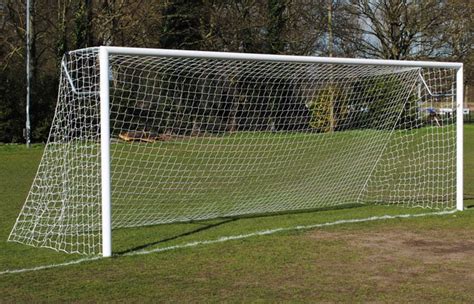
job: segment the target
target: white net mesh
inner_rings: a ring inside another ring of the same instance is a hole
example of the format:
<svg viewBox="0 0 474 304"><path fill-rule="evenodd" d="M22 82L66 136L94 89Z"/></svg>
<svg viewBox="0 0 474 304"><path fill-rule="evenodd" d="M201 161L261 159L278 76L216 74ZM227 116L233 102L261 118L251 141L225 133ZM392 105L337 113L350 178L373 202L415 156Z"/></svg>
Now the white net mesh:
<svg viewBox="0 0 474 304"><path fill-rule="evenodd" d="M112 223L114 228L293 210L313 209L361 203L395 204L447 209L455 206L455 121L453 91L456 71L448 69L427 69L390 66L326 64L123 55L111 55L109 59L112 205ZM36 177L24 207L10 236L10 240L70 252L96 254L101 252L100 116L98 48L70 52L63 60L59 98L49 140ZM434 94L443 93L449 96L432 97L421 80L420 74Z"/></svg>

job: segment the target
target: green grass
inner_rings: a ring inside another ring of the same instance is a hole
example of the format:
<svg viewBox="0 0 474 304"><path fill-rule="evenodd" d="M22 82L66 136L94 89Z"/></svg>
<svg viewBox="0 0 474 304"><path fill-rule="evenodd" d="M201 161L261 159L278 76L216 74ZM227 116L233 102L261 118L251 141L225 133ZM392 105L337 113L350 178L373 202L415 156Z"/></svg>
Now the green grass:
<svg viewBox="0 0 474 304"><path fill-rule="evenodd" d="M269 229L335 221L339 219L360 218L376 215L428 212L422 209L387 208L380 205L242 218L208 220L204 221L114 230L114 258L59 268L19 274L0 275L0 302L72 302L134 301L167 302L352 302L473 302L474 264L474 213L471 208L464 212L449 216L391 220L342 225L305 231L292 231L228 242L139 256L126 257L121 254L142 248L150 249ZM26 197L43 151L43 146L38 145L29 150L18 145L2 145L0 152L0 270L24 268L75 260L84 256L65 254L46 249L5 242ZM465 192L467 199L474 196L474 124L465 127ZM465 204L472 207L474 200L465 200Z"/></svg>

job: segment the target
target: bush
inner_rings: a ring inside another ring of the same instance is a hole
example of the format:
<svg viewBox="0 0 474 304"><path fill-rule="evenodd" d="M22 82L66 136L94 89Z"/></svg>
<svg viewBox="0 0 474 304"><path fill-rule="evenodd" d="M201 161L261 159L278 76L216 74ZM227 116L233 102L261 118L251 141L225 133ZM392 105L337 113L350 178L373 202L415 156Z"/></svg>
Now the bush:
<svg viewBox="0 0 474 304"><path fill-rule="evenodd" d="M342 90L334 86L330 86L319 91L318 95L307 104L308 108L311 113L310 126L318 132L325 133L341 129L348 114L348 110Z"/></svg>

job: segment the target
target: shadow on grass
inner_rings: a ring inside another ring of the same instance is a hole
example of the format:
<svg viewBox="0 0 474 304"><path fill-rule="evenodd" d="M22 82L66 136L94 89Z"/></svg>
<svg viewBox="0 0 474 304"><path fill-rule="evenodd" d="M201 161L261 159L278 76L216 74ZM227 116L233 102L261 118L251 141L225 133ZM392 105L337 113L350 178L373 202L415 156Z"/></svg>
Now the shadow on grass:
<svg viewBox="0 0 474 304"><path fill-rule="evenodd" d="M221 220L216 223L205 223L210 219L190 221L186 223L201 224L201 227L163 239L137 246L113 253L117 255L122 255L149 248L160 244L179 239L180 238L192 235L227 224L242 219L263 218L267 217L287 215L319 212L358 208L368 206L365 204L346 204L348 205L343 205L310 209L289 211L257 214L252 214L215 218L212 220Z"/></svg>
<svg viewBox="0 0 474 304"><path fill-rule="evenodd" d="M133 252L142 250L163 243L181 238L187 236L191 235L210 229L226 224L230 222L236 221L238 218L228 218L226 219L225 219L220 222L206 225L190 231L183 233L170 237L153 242L134 247L126 250L114 253L115 254L120 255L127 254Z"/></svg>

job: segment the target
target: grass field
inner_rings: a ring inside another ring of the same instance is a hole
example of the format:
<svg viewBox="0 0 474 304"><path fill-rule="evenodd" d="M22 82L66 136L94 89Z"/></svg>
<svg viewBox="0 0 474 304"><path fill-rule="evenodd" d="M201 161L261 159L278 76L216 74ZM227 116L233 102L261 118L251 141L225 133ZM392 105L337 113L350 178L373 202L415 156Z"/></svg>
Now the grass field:
<svg viewBox="0 0 474 304"><path fill-rule="evenodd" d="M160 225L143 228L121 229L114 230L114 251L117 257L56 268L22 273L0 275L0 302L62 302L66 301L95 302L109 301L138 302L267 302L283 301L296 302L457 302L473 303L474 299L474 210L470 207L464 212L450 215L354 223L314 229L282 232L270 235L135 256L122 256L141 249L150 250L197 241L213 240L220 237L244 234L262 230L330 222L339 220L389 214L423 213L429 210L366 206L350 208L243 218L219 219L189 223ZM77 260L84 257L5 242L28 192L44 148L39 144L28 150L22 146L5 145L0 147L0 271L11 269L22 269ZM466 125L465 130L465 205L474 206L474 125Z"/></svg>

